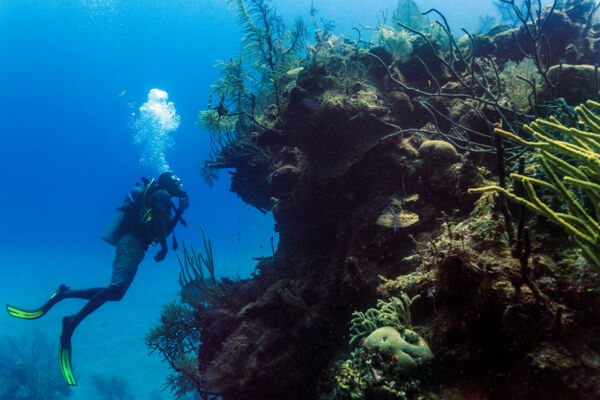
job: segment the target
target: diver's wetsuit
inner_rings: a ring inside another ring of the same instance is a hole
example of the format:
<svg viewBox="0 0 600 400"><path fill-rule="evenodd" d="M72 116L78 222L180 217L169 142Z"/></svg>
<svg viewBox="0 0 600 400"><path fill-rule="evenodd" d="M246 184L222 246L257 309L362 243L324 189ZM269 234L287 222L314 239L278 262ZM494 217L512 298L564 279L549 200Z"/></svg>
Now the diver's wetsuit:
<svg viewBox="0 0 600 400"><path fill-rule="evenodd" d="M45 304L33 311L6 304L7 312L13 317L30 320L42 317L57 303L66 298L78 298L90 300L77 314L63 318L59 349L59 364L66 383L70 385L77 385L71 366L71 338L75 329L84 318L108 301L120 301L132 282L148 247L155 241L160 243L161 249L153 258L158 262L165 258L167 251L166 238L171 233L178 221L184 222L180 217L188 205L187 195L181 188L181 180L169 172L164 172L158 179L158 184L154 180L147 182L141 198L142 206L130 196L131 201L124 209L124 218L119 227L120 237L116 244L116 255L114 261L110 286L80 290L73 290L62 284ZM171 219L171 209L175 208L171 202L170 197L179 197L179 206Z"/></svg>
<svg viewBox="0 0 600 400"><path fill-rule="evenodd" d="M183 210L177 210L173 219L169 220L171 206L170 195L166 190L158 189L147 196L146 203L153 211L152 221L148 223L140 223L136 217L126 219L123 223L122 227L124 234L118 241L116 245L116 255L114 260L111 281L109 287L74 290L65 287L59 293L57 301L67 298L79 298L90 300L77 314L63 319L63 331L61 335L61 342L69 341L76 326L88 315L94 311L107 301L117 301L121 300L132 282L138 267L144 257L146 249L155 239L161 243L162 258L166 252L166 238L173 229Z"/></svg>

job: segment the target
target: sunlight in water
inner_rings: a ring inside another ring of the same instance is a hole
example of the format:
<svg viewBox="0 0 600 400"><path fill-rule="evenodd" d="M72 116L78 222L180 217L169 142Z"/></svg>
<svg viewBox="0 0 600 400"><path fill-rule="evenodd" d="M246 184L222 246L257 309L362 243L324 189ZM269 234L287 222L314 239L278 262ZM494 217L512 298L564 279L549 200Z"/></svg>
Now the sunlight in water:
<svg viewBox="0 0 600 400"><path fill-rule="evenodd" d="M135 142L142 147L140 158L140 163L144 165L152 168L158 173L166 171L170 169L166 157L166 151L173 146L173 142L172 133L179 127L180 121L180 117L177 113L173 103L168 101L168 96L167 92L157 89L152 89L148 94L148 99L139 109L139 114L134 124L135 131L134 138Z"/></svg>
<svg viewBox="0 0 600 400"><path fill-rule="evenodd" d="M112 18L116 16L122 9L123 4L121 4L112 0L81 0L81 4L83 8L88 14L93 19L104 24L112 24Z"/></svg>
<svg viewBox="0 0 600 400"><path fill-rule="evenodd" d="M114 1L112 0L82 0L82 4L86 7L93 8L97 8L112 9L114 5Z"/></svg>

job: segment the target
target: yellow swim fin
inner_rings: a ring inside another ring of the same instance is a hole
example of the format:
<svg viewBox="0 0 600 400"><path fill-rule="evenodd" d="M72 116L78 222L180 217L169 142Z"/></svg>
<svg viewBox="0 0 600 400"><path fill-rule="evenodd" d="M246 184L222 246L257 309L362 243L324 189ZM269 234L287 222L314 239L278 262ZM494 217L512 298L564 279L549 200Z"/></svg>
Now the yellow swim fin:
<svg viewBox="0 0 600 400"><path fill-rule="evenodd" d="M61 285L58 289L42 307L32 310L28 310L7 304L6 309L9 315L16 318L22 319L31 320L39 318L43 316L50 310L52 306L58 302L63 299L62 293L69 288L65 285Z"/></svg>
<svg viewBox="0 0 600 400"><path fill-rule="evenodd" d="M23 309L10 305L6 305L7 312L11 316L17 318L30 320L39 318L46 314L46 311L41 308L33 310L27 310Z"/></svg>
<svg viewBox="0 0 600 400"><path fill-rule="evenodd" d="M71 386L76 386L77 384L72 368L71 359L71 338L73 331L69 325L70 317L63 318L62 330L60 338L58 358L60 368L66 383Z"/></svg>
<svg viewBox="0 0 600 400"><path fill-rule="evenodd" d="M64 346L61 340L59 347L59 364L61 371L66 383L71 386L76 386L77 384L76 380L73 373L71 363L71 346L70 341Z"/></svg>

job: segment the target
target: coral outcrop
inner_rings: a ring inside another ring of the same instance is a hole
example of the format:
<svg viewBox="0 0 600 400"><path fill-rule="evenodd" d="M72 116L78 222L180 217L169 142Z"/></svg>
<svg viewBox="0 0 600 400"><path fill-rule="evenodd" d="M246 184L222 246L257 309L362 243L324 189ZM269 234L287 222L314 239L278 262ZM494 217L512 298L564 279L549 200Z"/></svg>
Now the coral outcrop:
<svg viewBox="0 0 600 400"><path fill-rule="evenodd" d="M257 53L253 55L254 75L264 77L255 93L232 78L217 84L235 91L215 90L221 101L212 105L204 121L214 129L216 151L203 169L232 168L231 189L250 205L273 212L280 241L272 257L260 260L251 279L221 280L218 292L188 297L187 329L194 333L194 369L180 374L182 381L197 389L205 399L218 396L225 400L268 399L473 399L596 399L600 394L600 292L593 257L583 257L581 246L541 214L528 213L508 195L520 180L509 171L537 179L543 162L517 142L531 142L519 128L538 118L556 114L555 129L538 122L534 130L547 138L546 129L565 136L589 115L574 110L567 91L589 90L589 66L600 63L593 1L569 1L540 8L532 1L525 15L505 1L517 26L494 29L488 36L470 35L458 41L438 9L425 14L440 21L433 26L395 14L393 26L368 27L374 38L345 39L334 36L328 26L318 26L307 59L288 60L280 51L292 45L280 29L267 30L277 18L264 0L236 1L245 28ZM598 128L569 143L558 164L579 160L579 148L596 149ZM377 311L403 302L403 293L412 300L412 323L400 322L398 307L384 315ZM587 198L589 184L578 184L575 202L588 214L596 210L595 197ZM539 194L569 224L581 216L566 213L549 192ZM488 186L507 195L468 193L468 189ZM586 79L574 79L570 71L586 70ZM498 128L517 141L499 139ZM597 178L596 168L588 166L585 175ZM280 47L269 48L269 31ZM577 66L558 67L567 58ZM527 77L517 71L534 69Z"/></svg>
<svg viewBox="0 0 600 400"><path fill-rule="evenodd" d="M417 366L422 362L431 360L433 355L426 343L418 334L411 330L407 329L402 330L401 332L391 327L383 327L375 330L364 340L364 346L372 349L382 355L387 356L396 364L398 368L404 371L409 370Z"/></svg>

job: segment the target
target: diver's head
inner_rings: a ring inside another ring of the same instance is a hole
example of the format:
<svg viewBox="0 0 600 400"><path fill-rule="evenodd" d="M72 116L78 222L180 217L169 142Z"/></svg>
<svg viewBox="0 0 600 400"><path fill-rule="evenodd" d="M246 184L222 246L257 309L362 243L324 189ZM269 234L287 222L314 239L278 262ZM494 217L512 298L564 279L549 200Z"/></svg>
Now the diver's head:
<svg viewBox="0 0 600 400"><path fill-rule="evenodd" d="M171 172L164 172L159 176L158 181L158 185L163 189L167 191L172 197L177 196L175 197L180 197L185 195L185 193L182 189L181 179L175 175Z"/></svg>

